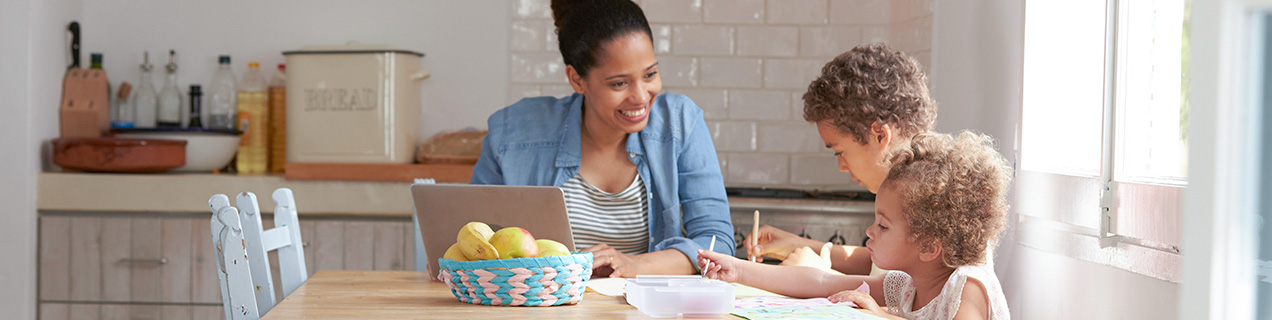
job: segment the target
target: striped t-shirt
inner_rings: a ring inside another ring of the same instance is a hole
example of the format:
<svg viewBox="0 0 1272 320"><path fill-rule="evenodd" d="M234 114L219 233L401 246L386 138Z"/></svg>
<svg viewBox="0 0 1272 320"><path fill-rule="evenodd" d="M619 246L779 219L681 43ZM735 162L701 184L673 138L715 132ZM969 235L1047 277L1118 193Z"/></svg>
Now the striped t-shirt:
<svg viewBox="0 0 1272 320"><path fill-rule="evenodd" d="M645 185L638 175L628 187L618 193L610 193L603 191L584 180L581 174L577 174L561 186L564 196L576 249L581 250L603 242L618 251L627 254L640 254L648 252L649 244L648 203Z"/></svg>

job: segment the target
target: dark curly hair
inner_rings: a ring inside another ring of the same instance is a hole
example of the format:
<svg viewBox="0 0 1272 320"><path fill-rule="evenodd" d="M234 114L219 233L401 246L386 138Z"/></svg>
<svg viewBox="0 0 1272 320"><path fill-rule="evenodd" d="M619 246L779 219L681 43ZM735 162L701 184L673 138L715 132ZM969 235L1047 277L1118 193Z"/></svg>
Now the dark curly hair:
<svg viewBox="0 0 1272 320"><path fill-rule="evenodd" d="M859 143L866 143L871 125L876 121L892 125L897 136L906 139L920 133L932 131L935 125L937 106L930 98L926 78L918 62L904 53L892 49L883 43L858 46L838 56L823 67L821 75L811 82L804 96L804 119L813 123L827 120L843 133L852 134Z"/></svg>
<svg viewBox="0 0 1272 320"><path fill-rule="evenodd" d="M946 266L953 267L983 263L987 257L987 251L996 245L1009 208L1006 197L1011 178L1011 168L1006 160L994 147L994 140L987 135L965 131L955 136L936 133L925 133L914 136L909 147L894 151L885 160L892 167L882 187L899 194L902 204L902 212L910 227L912 241L921 244L936 242L941 244L943 250L941 258Z"/></svg>
<svg viewBox="0 0 1272 320"><path fill-rule="evenodd" d="M551 0L554 23L558 37L558 46L565 64L572 66L580 76L586 76L589 70L597 64L596 54L604 42L634 32L643 32L650 40L652 45L653 38L650 26L641 8L630 0Z"/></svg>

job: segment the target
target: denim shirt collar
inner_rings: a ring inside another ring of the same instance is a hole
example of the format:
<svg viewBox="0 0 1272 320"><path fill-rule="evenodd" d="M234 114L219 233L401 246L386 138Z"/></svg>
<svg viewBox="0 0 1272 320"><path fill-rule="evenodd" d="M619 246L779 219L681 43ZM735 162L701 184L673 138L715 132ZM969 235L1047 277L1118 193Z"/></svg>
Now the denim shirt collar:
<svg viewBox="0 0 1272 320"><path fill-rule="evenodd" d="M581 165L581 141L582 117L584 96L575 92L571 97L561 102L569 104L565 121L561 133L559 147L555 161L556 168L577 167ZM628 153L638 156L644 156L643 148L639 140L640 132L628 134L626 142L626 149ZM649 118L653 117L655 108L651 108ZM649 129L648 123L642 131ZM637 157L631 157L634 164Z"/></svg>

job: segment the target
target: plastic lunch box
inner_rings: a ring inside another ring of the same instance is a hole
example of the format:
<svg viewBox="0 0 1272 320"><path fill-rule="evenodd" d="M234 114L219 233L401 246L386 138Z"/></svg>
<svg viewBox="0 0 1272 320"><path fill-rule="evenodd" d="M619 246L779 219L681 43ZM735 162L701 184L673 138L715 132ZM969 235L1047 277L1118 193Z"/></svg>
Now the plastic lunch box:
<svg viewBox="0 0 1272 320"><path fill-rule="evenodd" d="M627 280L625 289L627 302L649 316L659 318L684 317L716 317L732 312L735 295L735 287L729 283L717 280L705 279L700 276L642 275Z"/></svg>

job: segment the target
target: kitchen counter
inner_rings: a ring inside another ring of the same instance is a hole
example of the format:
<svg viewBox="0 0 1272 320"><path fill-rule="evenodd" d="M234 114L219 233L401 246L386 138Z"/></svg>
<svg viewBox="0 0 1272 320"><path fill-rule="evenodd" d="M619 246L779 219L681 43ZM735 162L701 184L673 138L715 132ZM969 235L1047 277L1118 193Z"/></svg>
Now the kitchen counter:
<svg viewBox="0 0 1272 320"><path fill-rule="evenodd" d="M38 211L159 212L208 212L207 201L213 194L224 193L233 198L238 192L249 191L256 193L263 212L272 213L274 203L268 198L276 188L285 187L293 189L299 213L303 216L326 215L359 216L410 217L413 207L407 182L332 181L324 180L288 180L280 176L241 176L229 174L135 174L61 173L45 172L38 175L37 207Z"/></svg>
<svg viewBox="0 0 1272 320"><path fill-rule="evenodd" d="M38 175L37 210L44 211L138 212L206 212L208 198L215 193L235 194L244 191L256 192L263 212L272 213L273 205L268 198L275 188L287 187L292 189L296 197L299 213L303 216L358 216L409 217L414 212L408 182L337 181L327 180L288 180L281 176L241 176L229 174L117 174L46 172ZM765 198L729 196L730 205L733 210L790 211L836 215L873 216L872 201L853 201Z"/></svg>

